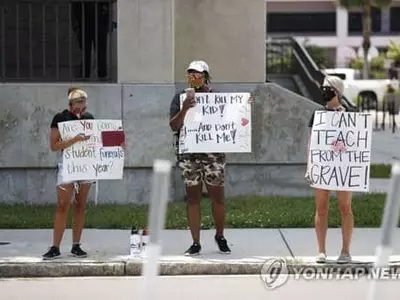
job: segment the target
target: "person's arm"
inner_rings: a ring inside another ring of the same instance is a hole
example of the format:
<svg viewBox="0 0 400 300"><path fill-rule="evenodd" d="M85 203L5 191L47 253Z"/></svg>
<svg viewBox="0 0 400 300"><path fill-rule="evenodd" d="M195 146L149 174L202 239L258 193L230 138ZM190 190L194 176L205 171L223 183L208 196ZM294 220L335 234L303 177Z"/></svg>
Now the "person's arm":
<svg viewBox="0 0 400 300"><path fill-rule="evenodd" d="M56 152L57 152L69 147L75 143L79 141L81 141L85 139L85 135L78 135L68 140L62 141L60 133L58 129L58 123L63 121L63 120L60 114L56 114L58 115L55 115L51 123L50 142L50 147L51 151Z"/></svg>
<svg viewBox="0 0 400 300"><path fill-rule="evenodd" d="M171 118L169 123L172 130L175 131L179 131L180 129L183 125L185 116L187 111L186 109L183 109L181 110Z"/></svg>
<svg viewBox="0 0 400 300"><path fill-rule="evenodd" d="M309 132L308 142L307 151L307 166L309 163L309 153L310 149L311 137L312 129L314 121L314 116L315 112L314 111L310 119L308 124Z"/></svg>
<svg viewBox="0 0 400 300"><path fill-rule="evenodd" d="M309 130L309 134L307 148L307 153L306 151L307 159L306 157L307 164L307 168L305 176L307 179L308 181L309 179L309 169L310 165L309 156L310 150L311 136L314 119L314 112L310 119L308 125Z"/></svg>
<svg viewBox="0 0 400 300"><path fill-rule="evenodd" d="M65 149L69 147L75 143L81 140L80 136L75 136L75 137L65 141L62 141L61 138L58 128L51 128L50 139L50 148L53 152L57 152Z"/></svg>
<svg viewBox="0 0 400 300"><path fill-rule="evenodd" d="M183 126L184 120L187 110L188 109L182 108L181 110L180 105L180 95L178 94L176 95L175 95L171 103L170 110L170 119L169 124L172 130L175 131L179 131L182 126Z"/></svg>
<svg viewBox="0 0 400 300"><path fill-rule="evenodd" d="M311 133L312 129L311 131L312 128L309 128L309 135L308 139L307 152L307 166L309 166L309 155L310 151L311 137Z"/></svg>

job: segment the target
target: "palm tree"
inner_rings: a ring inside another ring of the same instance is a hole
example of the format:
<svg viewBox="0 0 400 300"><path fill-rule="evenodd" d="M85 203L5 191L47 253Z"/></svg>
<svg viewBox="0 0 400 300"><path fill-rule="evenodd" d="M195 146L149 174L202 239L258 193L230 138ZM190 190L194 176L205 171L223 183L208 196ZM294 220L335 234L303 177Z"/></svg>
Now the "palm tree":
<svg viewBox="0 0 400 300"><path fill-rule="evenodd" d="M363 73L363 78L368 79L369 70L368 53L371 46L371 40L370 42L371 34L371 7L375 6L378 7L385 7L389 6L392 2L392 0L337 0L339 6L343 7L347 9L354 8L362 8L363 16L363 41L362 45L364 53L363 58L364 58Z"/></svg>
<svg viewBox="0 0 400 300"><path fill-rule="evenodd" d="M393 62L396 67L400 67L400 44L398 44L391 40L388 48L387 55L388 58L393 60Z"/></svg>

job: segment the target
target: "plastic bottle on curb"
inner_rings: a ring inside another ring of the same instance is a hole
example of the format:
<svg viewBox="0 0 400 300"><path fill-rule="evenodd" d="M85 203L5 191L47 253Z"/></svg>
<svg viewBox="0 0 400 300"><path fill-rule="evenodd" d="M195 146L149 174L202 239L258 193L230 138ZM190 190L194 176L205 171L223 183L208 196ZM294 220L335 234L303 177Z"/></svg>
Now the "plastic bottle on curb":
<svg viewBox="0 0 400 300"><path fill-rule="evenodd" d="M147 253L146 252L149 241L149 233L147 228L144 228L142 232L141 239L141 245L142 255L145 256L146 256Z"/></svg>
<svg viewBox="0 0 400 300"><path fill-rule="evenodd" d="M139 231L136 227L133 227L131 231L130 242L130 256L136 256L141 253L141 240L140 236Z"/></svg>

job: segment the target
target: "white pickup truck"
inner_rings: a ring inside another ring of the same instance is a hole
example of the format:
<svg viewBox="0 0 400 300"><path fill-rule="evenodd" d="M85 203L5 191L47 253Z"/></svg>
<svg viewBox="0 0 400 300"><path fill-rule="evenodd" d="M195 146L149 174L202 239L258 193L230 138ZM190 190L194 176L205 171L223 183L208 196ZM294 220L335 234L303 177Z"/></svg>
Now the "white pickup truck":
<svg viewBox="0 0 400 300"><path fill-rule="evenodd" d="M376 80L374 79L366 80L360 79L360 72L354 69L348 68L337 68L335 69L325 69L321 71L328 75L340 77L344 82L344 96L350 101L357 105L357 99L360 99L362 101L366 101L365 103L368 108L376 108L377 103L382 101L386 92L388 85L391 84L394 89L397 90L399 89L399 80L381 79Z"/></svg>

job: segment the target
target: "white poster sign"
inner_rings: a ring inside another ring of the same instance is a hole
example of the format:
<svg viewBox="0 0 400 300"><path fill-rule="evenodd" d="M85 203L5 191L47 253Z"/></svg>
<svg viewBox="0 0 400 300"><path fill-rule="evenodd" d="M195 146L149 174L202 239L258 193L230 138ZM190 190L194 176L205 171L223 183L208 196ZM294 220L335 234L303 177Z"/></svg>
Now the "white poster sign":
<svg viewBox="0 0 400 300"><path fill-rule="evenodd" d="M123 179L124 155L124 151L122 147L103 147L102 136L102 131L117 131L122 130L122 124L121 120L77 120L73 121L62 122L57 125L63 140L69 139L79 134L84 134L91 137L86 141L78 142L63 151L63 171L62 175L64 181L91 180L100 180Z"/></svg>
<svg viewBox="0 0 400 300"><path fill-rule="evenodd" d="M318 111L314 114L314 121L312 129L308 161L309 162L308 169L312 183L312 187L330 190L352 191L365 192L369 191L369 180L371 155L372 127L373 120L371 113Z"/></svg>
<svg viewBox="0 0 400 300"><path fill-rule="evenodd" d="M189 109L185 117L184 124L180 132L179 153L241 153L251 152L251 104L249 103L250 93L195 93L196 106ZM181 94L181 107L187 95Z"/></svg>

